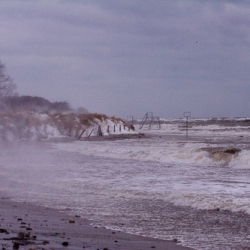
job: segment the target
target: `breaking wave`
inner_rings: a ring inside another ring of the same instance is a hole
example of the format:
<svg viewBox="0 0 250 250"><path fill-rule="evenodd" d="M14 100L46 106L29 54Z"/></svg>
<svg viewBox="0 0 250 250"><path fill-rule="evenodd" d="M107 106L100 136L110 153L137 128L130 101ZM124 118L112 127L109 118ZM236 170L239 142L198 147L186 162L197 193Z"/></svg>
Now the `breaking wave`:
<svg viewBox="0 0 250 250"><path fill-rule="evenodd" d="M204 166L212 165L221 166L226 166L242 168L250 168L250 152L246 149L241 150L240 148L226 147L216 147L212 146L208 147L204 144L180 143L167 143L160 145L149 145L153 143L148 142L147 147L145 141L135 141L131 142L127 141L92 142L84 141L80 142L55 144L54 147L62 150L80 153L86 155L91 155L119 159L130 159L142 161L152 161L167 164L180 164Z"/></svg>

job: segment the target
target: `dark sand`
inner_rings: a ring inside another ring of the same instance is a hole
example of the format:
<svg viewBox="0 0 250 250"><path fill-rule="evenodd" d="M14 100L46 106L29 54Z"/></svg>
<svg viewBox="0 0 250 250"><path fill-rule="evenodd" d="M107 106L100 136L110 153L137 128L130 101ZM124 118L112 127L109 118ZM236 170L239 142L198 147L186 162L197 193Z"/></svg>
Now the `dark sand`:
<svg viewBox="0 0 250 250"><path fill-rule="evenodd" d="M64 213L57 210L41 207L26 203L17 203L5 198L0 197L0 250L11 249L25 249L29 250L40 249L66 249L111 250L117 250L121 249L126 250L144 250L148 249L169 250L185 250L190 249L177 245L176 242L170 241L166 241L128 234L103 228L97 228L90 226L89 221L85 219L75 216L71 217Z"/></svg>

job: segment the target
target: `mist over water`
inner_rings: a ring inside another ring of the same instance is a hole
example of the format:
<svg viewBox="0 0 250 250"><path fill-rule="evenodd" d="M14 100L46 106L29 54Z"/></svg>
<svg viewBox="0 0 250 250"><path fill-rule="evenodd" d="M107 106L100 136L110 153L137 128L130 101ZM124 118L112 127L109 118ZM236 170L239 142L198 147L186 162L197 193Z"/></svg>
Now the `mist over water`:
<svg viewBox="0 0 250 250"><path fill-rule="evenodd" d="M117 141L87 141L60 143L50 143L18 142L10 144L0 144L0 185L2 196L8 196L16 200L32 202L41 205L66 210L73 214L79 214L93 221L93 224L159 238L164 239L177 239L184 245L199 249L248 249L250 245L250 204L249 200L250 188L249 174L250 166L249 141L250 137L248 126L243 122L234 124L230 121L215 123L208 121L196 121L192 125L188 138L184 137L186 132L179 128L179 122L171 121L162 125L162 129L145 129L141 131L152 135L148 138ZM238 148L240 151L234 154L225 153L226 149Z"/></svg>

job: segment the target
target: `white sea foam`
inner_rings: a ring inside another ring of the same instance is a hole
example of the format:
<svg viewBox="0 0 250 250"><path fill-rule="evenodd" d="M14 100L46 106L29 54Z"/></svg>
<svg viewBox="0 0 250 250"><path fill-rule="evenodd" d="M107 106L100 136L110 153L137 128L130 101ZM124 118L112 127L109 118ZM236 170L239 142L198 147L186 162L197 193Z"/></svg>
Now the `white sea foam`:
<svg viewBox="0 0 250 250"><path fill-rule="evenodd" d="M167 199L172 202L176 205L186 206L190 206L195 208L198 209L213 209L226 210L234 212L241 212L250 214L250 204L249 199L245 198L239 199L235 198L231 198L228 196L224 195L210 194L211 195L205 194L200 195L196 194L186 194L182 193L184 194L178 194L172 195Z"/></svg>
<svg viewBox="0 0 250 250"><path fill-rule="evenodd" d="M142 141L134 140L123 142L125 141L99 142L90 142L86 141L76 142L69 145L68 143L63 144L63 143L55 145L58 149L73 152L77 152L86 155L93 155L118 159L130 159L142 161L151 161L169 164L179 164L204 166L211 165L216 165L218 166L227 164L232 167L235 166L241 168L250 168L250 158L248 149L234 155L229 154L213 155L203 149L208 147L212 148L218 145L209 145L206 143L174 142L159 142L152 140L146 140ZM230 148L230 145L224 148Z"/></svg>
<svg viewBox="0 0 250 250"><path fill-rule="evenodd" d="M232 159L229 163L230 168L231 167L240 168L250 169L250 150L245 150L247 149L243 150L241 150L243 151L239 153L237 157L232 158Z"/></svg>
<svg viewBox="0 0 250 250"><path fill-rule="evenodd" d="M144 192L153 197L163 198L177 205L188 206L194 207L200 209L218 209L250 213L250 204L246 195L246 191L250 193L250 187L246 180L241 175L237 176L237 171L244 171L250 168L250 155L247 147L244 143L238 144L240 152L233 154L225 153L224 151L235 147L234 143L227 143L228 139L224 136L219 139L219 144L208 142L215 138L211 134L217 126L211 126L211 131L208 138L200 136L194 140L185 140L185 133L183 137L164 137L165 130L161 130L162 136L152 136L152 138L120 141L85 141L53 145L53 147L63 151L75 152L85 155L95 156L103 158L112 158L120 161L127 160L138 161L138 164L144 164L144 171L149 175L138 176L132 179L129 190L137 193ZM161 169L155 168L153 174L146 168L156 163L165 166ZM220 175L224 170L228 172L226 177ZM155 130L151 130L148 134L154 135ZM129 184L131 180L126 180L125 186ZM122 187L123 183L121 179L119 182ZM167 192L165 183L168 183ZM134 171L130 167L128 171Z"/></svg>

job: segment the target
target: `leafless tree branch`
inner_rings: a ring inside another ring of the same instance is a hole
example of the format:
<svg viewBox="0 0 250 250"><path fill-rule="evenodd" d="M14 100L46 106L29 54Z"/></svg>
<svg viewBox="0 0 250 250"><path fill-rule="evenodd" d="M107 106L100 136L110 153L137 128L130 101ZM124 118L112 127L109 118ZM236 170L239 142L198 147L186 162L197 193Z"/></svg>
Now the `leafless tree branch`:
<svg viewBox="0 0 250 250"><path fill-rule="evenodd" d="M0 61L0 98L7 97L5 96L10 96L15 94L16 86L13 82L13 81L10 76L6 75L6 72L5 74L6 69L5 65Z"/></svg>

